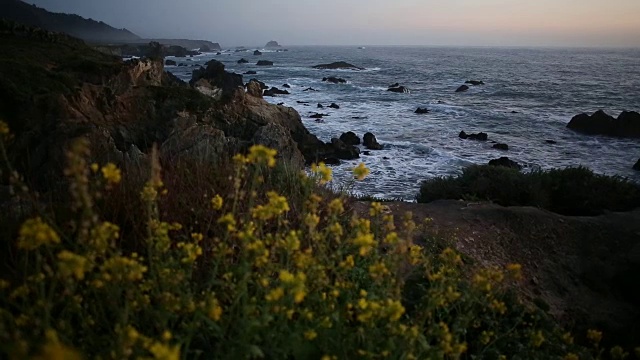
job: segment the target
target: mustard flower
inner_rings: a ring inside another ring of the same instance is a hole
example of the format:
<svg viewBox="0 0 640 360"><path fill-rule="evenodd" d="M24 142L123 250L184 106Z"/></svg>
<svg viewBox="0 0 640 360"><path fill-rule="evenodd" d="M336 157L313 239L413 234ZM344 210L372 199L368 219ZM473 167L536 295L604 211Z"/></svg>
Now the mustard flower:
<svg viewBox="0 0 640 360"><path fill-rule="evenodd" d="M545 339L544 335L543 335L542 331L538 330L540 331L534 332L531 336L531 342L534 347L539 347L544 343Z"/></svg>
<svg viewBox="0 0 640 360"><path fill-rule="evenodd" d="M122 177L120 169L118 169L116 165L112 163L108 163L107 165L103 166L101 170L103 177L107 180L108 184L116 184L120 182Z"/></svg>
<svg viewBox="0 0 640 360"><path fill-rule="evenodd" d="M51 245L60 243L60 238L53 228L52 228L39 217L26 220L22 225L19 231L18 244L18 248L28 250L34 250L43 245Z"/></svg>
<svg viewBox="0 0 640 360"><path fill-rule="evenodd" d="M219 304L217 299L214 299L209 307L208 314L209 318L213 320L214 321L219 321L222 315L223 311L222 307Z"/></svg>
<svg viewBox="0 0 640 360"><path fill-rule="evenodd" d="M372 202L369 210L370 216L374 217L381 214L383 211L383 207L381 203L377 202Z"/></svg>
<svg viewBox="0 0 640 360"><path fill-rule="evenodd" d="M563 360L578 360L580 359L578 355L574 353L567 353L563 358Z"/></svg>
<svg viewBox="0 0 640 360"><path fill-rule="evenodd" d="M587 332L587 339L588 339L594 343L597 344L601 341L602 337L602 332L597 330L589 329Z"/></svg>
<svg viewBox="0 0 640 360"><path fill-rule="evenodd" d="M284 295L284 289L281 287L277 287L269 292L265 297L265 300L269 302L274 302L280 300Z"/></svg>
<svg viewBox="0 0 640 360"><path fill-rule="evenodd" d="M81 355L76 351L66 346L60 342L56 333L54 330L46 330L45 335L46 340L45 344L42 349L40 358L45 359L57 359L74 360L78 360L82 359Z"/></svg>
<svg viewBox="0 0 640 360"><path fill-rule="evenodd" d="M332 179L332 171L330 168L326 167L325 163L321 162L317 165L312 163L312 172L318 175L319 175L320 179L320 181L319 179L320 184L325 184L331 181Z"/></svg>
<svg viewBox="0 0 640 360"><path fill-rule="evenodd" d="M304 335L305 339L310 340L312 340L316 338L317 336L317 332L313 330L309 330L309 331L304 332Z"/></svg>
<svg viewBox="0 0 640 360"><path fill-rule="evenodd" d="M10 129L7 123L1 120L0 121L0 137L4 137L10 134Z"/></svg>
<svg viewBox="0 0 640 360"><path fill-rule="evenodd" d="M64 250L57 254L58 260L58 267L60 274L64 277L69 277L73 276L78 280L84 279L84 275L88 268L88 260L84 256L78 255L66 250Z"/></svg>
<svg viewBox="0 0 640 360"><path fill-rule="evenodd" d="M277 153L277 151L262 145L254 145L249 149L249 153L247 157L248 162L256 164L265 164L269 167L274 167L276 163L275 157Z"/></svg>
<svg viewBox="0 0 640 360"><path fill-rule="evenodd" d="M358 166L353 169L353 173L355 178L360 181L364 179L368 174L369 176L370 171L365 165L364 163L360 163Z"/></svg>
<svg viewBox="0 0 640 360"><path fill-rule="evenodd" d="M138 281L143 278L143 274L147 271L147 267L139 263L137 260L122 256L116 256L106 260L101 266L102 278L106 281Z"/></svg>
<svg viewBox="0 0 640 360"><path fill-rule="evenodd" d="M220 195L216 195L211 199L211 203L214 210L218 210L222 209L223 203L223 199Z"/></svg>
<svg viewBox="0 0 640 360"><path fill-rule="evenodd" d="M149 350L155 359L160 360L180 360L180 350L179 346L172 346L165 344L160 343L156 342L150 346Z"/></svg>

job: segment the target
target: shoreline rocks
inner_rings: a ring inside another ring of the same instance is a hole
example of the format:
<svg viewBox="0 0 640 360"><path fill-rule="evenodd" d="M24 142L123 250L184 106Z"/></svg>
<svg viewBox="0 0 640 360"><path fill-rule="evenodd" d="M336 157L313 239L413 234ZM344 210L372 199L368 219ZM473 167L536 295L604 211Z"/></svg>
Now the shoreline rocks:
<svg viewBox="0 0 640 360"><path fill-rule="evenodd" d="M354 132L350 131L342 134L341 133L340 140L341 140L346 144L356 146L354 145L359 145L361 142L361 140Z"/></svg>
<svg viewBox="0 0 640 360"><path fill-rule="evenodd" d="M590 115L584 113L574 116L567 125L567 128L588 135L602 135L618 137L640 138L640 113L633 111L624 111L619 115L617 119L607 114L601 109Z"/></svg>
<svg viewBox="0 0 640 360"><path fill-rule="evenodd" d="M460 92L464 92L468 90L469 90L469 86L465 85L462 85L458 87L455 91L456 93Z"/></svg>
<svg viewBox="0 0 640 360"><path fill-rule="evenodd" d="M415 111L414 113L417 114L425 114L429 113L429 110L426 108L422 108L418 107Z"/></svg>
<svg viewBox="0 0 640 360"><path fill-rule="evenodd" d="M499 157L501 158L490 160L487 165L494 166L498 166L517 169L520 170L522 169L522 166L516 162L512 160L507 157Z"/></svg>
<svg viewBox="0 0 640 360"><path fill-rule="evenodd" d="M324 82L328 82L336 84L340 83L344 83L348 82L344 79L331 76L332 77L325 77L321 80Z"/></svg>
<svg viewBox="0 0 640 360"><path fill-rule="evenodd" d="M271 66L275 64L271 61L265 60L260 60L255 64L258 66Z"/></svg>
<svg viewBox="0 0 640 360"><path fill-rule="evenodd" d="M395 83L395 84L390 85L387 90L388 91L398 93L410 93L410 90L407 88L403 86L399 85L399 83Z"/></svg>
<svg viewBox="0 0 640 360"><path fill-rule="evenodd" d="M365 70L365 69L343 61L338 61L340 62L335 62L327 64L321 64L313 66L314 69L324 69L331 70L340 69L361 70Z"/></svg>
<svg viewBox="0 0 640 360"><path fill-rule="evenodd" d="M488 134L484 133L485 132L480 132L476 134L467 134L466 132L462 131L459 134L459 138L464 139L474 140L483 141L487 141L488 139Z"/></svg>
<svg viewBox="0 0 640 360"><path fill-rule="evenodd" d="M236 64L244 64L249 63L249 61L243 58L242 58L236 62L238 63Z"/></svg>
<svg viewBox="0 0 640 360"><path fill-rule="evenodd" d="M632 169L638 171L640 171L640 159L633 165Z"/></svg>
<svg viewBox="0 0 640 360"><path fill-rule="evenodd" d="M375 135L370 132L368 132L364 134L363 139L363 144L367 149L374 150L383 150L383 145L379 144L375 136Z"/></svg>
<svg viewBox="0 0 640 360"><path fill-rule="evenodd" d="M504 150L505 151L509 150L509 146L507 144L501 143L497 143L492 146L492 148L500 150Z"/></svg>
<svg viewBox="0 0 640 360"><path fill-rule="evenodd" d="M469 80L465 81L465 84L470 84L476 86L480 85L484 85L485 83L483 81L473 80Z"/></svg>

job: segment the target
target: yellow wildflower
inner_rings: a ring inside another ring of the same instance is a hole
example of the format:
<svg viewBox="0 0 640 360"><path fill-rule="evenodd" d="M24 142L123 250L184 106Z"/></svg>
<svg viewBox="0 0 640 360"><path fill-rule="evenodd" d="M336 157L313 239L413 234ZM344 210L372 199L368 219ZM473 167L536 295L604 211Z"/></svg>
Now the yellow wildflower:
<svg viewBox="0 0 640 360"><path fill-rule="evenodd" d="M509 275L515 280L521 280L522 278L522 266L519 264L509 264L505 267Z"/></svg>
<svg viewBox="0 0 640 360"><path fill-rule="evenodd" d="M423 249L424 248L419 245L412 245L410 248L410 254L409 252L410 260L410 264L414 265L419 264L422 258Z"/></svg>
<svg viewBox="0 0 640 360"><path fill-rule="evenodd" d="M375 240L373 234L372 234L366 233L368 234L359 234L353 241L354 245L358 246L359 248L359 253L362 257L363 256L367 255L373 248L375 244Z"/></svg>
<svg viewBox="0 0 640 360"><path fill-rule="evenodd" d="M249 153L247 157L248 162L256 164L265 164L269 167L274 167L276 163L275 157L277 153L277 151L262 145L254 145L249 149Z"/></svg>
<svg viewBox="0 0 640 360"><path fill-rule="evenodd" d="M492 309L500 314L502 314L506 313L507 309L506 305L504 302L496 300L493 300L490 305L490 306Z"/></svg>
<svg viewBox="0 0 640 360"><path fill-rule="evenodd" d="M629 354L626 352L625 352L623 348L619 346L613 346L615 347L611 348L610 353L612 359L619 359L621 360L626 358Z"/></svg>
<svg viewBox="0 0 640 360"><path fill-rule="evenodd" d="M316 339L317 335L316 331L312 330L310 330L305 332L304 331L304 335L305 339L310 340Z"/></svg>
<svg viewBox="0 0 640 360"><path fill-rule="evenodd" d="M579 360L579 356L574 353L567 353L563 358L563 360Z"/></svg>
<svg viewBox="0 0 640 360"><path fill-rule="evenodd" d="M358 166L353 169L353 173L355 178L360 181L364 179L368 174L369 176L370 171L365 165L364 163L360 163Z"/></svg>
<svg viewBox="0 0 640 360"><path fill-rule="evenodd" d="M103 177L107 180L108 184L116 184L120 182L122 177L120 169L118 169L116 165L112 163L108 163L107 165L103 166L101 170Z"/></svg>
<svg viewBox="0 0 640 360"><path fill-rule="evenodd" d="M271 191L267 193L268 201L267 205L259 205L251 210L253 218L264 220L268 220L272 218L276 217L290 210L286 197L280 195L275 192Z"/></svg>
<svg viewBox="0 0 640 360"><path fill-rule="evenodd" d="M82 280L87 269L88 265L88 260L84 256L78 255L66 250L62 250L57 256L59 261L58 266L60 273L63 277L67 277L74 276L78 280Z"/></svg>
<svg viewBox="0 0 640 360"><path fill-rule="evenodd" d="M208 314L209 318L210 318L215 321L219 321L222 315L223 311L222 307L219 304L217 299L214 299L212 303L209 308Z"/></svg>
<svg viewBox="0 0 640 360"><path fill-rule="evenodd" d="M382 213L383 211L383 207L381 203L379 202L372 202L369 210L370 216L374 217Z"/></svg>
<svg viewBox="0 0 640 360"><path fill-rule="evenodd" d="M10 131L10 129L7 123L3 121L0 120L0 136L3 137L9 135Z"/></svg>
<svg viewBox="0 0 640 360"><path fill-rule="evenodd" d="M284 283L291 283L295 281L295 276L288 271L286 270L281 270L279 274L279 279Z"/></svg>
<svg viewBox="0 0 640 360"><path fill-rule="evenodd" d="M277 287L269 292L265 297L265 299L269 302L273 302L277 301L283 297L284 295L284 289L281 287Z"/></svg>
<svg viewBox="0 0 640 360"><path fill-rule="evenodd" d="M143 274L147 271L147 267L139 263L137 260L122 256L116 256L106 260L101 267L103 281L138 281L143 278Z"/></svg>
<svg viewBox="0 0 640 360"><path fill-rule="evenodd" d="M319 175L320 177L320 181L319 179L320 184L325 184L330 181L332 180L332 171L330 168L326 167L325 163L321 162L317 165L312 163L312 172Z"/></svg>
<svg viewBox="0 0 640 360"><path fill-rule="evenodd" d="M26 220L22 225L19 231L18 248L28 250L33 250L43 245L60 244L60 239L57 233L47 223L43 222L41 218L37 216L37 218Z"/></svg>
<svg viewBox="0 0 640 360"><path fill-rule="evenodd" d="M211 203L214 210L218 210L222 209L223 205L223 199L220 195L216 195L211 199Z"/></svg>
<svg viewBox="0 0 640 360"><path fill-rule="evenodd" d="M353 255L348 255L345 260L340 263L340 267L345 268L353 268L355 265L354 259Z"/></svg>
<svg viewBox="0 0 640 360"><path fill-rule="evenodd" d="M149 350L155 359L160 360L180 360L180 351L179 346L172 346L156 342L150 346Z"/></svg>
<svg viewBox="0 0 640 360"><path fill-rule="evenodd" d="M587 339L588 339L594 343L597 344L601 341L602 337L602 332L597 330L595 330L591 329L587 331Z"/></svg>
<svg viewBox="0 0 640 360"><path fill-rule="evenodd" d="M540 331L534 332L531 336L531 342L534 347L539 347L544 343L545 339L544 335L543 335L542 331L538 330Z"/></svg>
<svg viewBox="0 0 640 360"><path fill-rule="evenodd" d="M93 173L97 173L99 169L100 169L99 164L95 163L92 163L90 166L90 168Z"/></svg>
<svg viewBox="0 0 640 360"><path fill-rule="evenodd" d="M60 342L56 333L54 330L48 330L45 332L46 342L42 349L41 354L38 358L41 359L56 359L75 360L79 360L82 358L80 354L74 350L64 345Z"/></svg>
<svg viewBox="0 0 640 360"><path fill-rule="evenodd" d="M344 212L344 208L342 199L338 198L336 198L329 202L328 207L330 213L337 215L342 213Z"/></svg>

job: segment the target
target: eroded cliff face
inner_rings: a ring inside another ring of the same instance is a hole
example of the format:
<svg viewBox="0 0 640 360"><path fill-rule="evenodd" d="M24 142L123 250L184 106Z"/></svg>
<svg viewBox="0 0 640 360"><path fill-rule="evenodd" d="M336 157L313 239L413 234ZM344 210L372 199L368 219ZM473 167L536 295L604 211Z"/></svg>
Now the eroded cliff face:
<svg viewBox="0 0 640 360"><path fill-rule="evenodd" d="M0 97L0 116L8 122L15 135L9 150L10 158L27 177L42 185L59 177L64 166L64 152L70 142L79 137L89 138L93 162L145 162L150 150L155 143L164 157L178 161L185 157L207 162L240 151L255 143L277 148L279 157L297 168L305 164L301 149L322 143L303 126L299 115L294 109L270 104L260 97L247 94L243 88L241 76L227 73L216 64L202 73L190 87L164 71L162 59L126 61L100 53L78 42L66 42L67 37L51 33L14 26L10 28L5 27L0 32L0 46L13 49L8 56L0 60L0 93L9 95ZM40 57L43 48L54 54L45 59ZM15 75L31 71L31 75L25 77ZM79 66L69 66L69 61L80 62Z"/></svg>

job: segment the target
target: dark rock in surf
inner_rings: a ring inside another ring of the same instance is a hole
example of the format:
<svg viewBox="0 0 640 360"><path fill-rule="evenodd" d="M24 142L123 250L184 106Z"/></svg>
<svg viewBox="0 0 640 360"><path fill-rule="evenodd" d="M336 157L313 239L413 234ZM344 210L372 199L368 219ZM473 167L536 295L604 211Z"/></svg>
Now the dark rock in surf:
<svg viewBox="0 0 640 360"><path fill-rule="evenodd" d="M285 83L286 84L281 85L285 88L291 88L291 86L290 85Z"/></svg>
<svg viewBox="0 0 640 360"><path fill-rule="evenodd" d="M265 45L265 49L269 49L276 48L274 49L281 48L281 44L280 46L277 41L270 41Z"/></svg>
<svg viewBox="0 0 640 360"><path fill-rule="evenodd" d="M375 135L370 132L368 132L364 134L363 139L363 144L367 149L374 150L382 150L383 146L377 142Z"/></svg>
<svg viewBox="0 0 640 360"><path fill-rule="evenodd" d="M272 96L272 97L276 95L288 95L290 94L289 91L285 90L281 90L276 87L272 87L269 89L264 91L263 95L266 96Z"/></svg>
<svg viewBox="0 0 640 360"><path fill-rule="evenodd" d="M251 70L244 73L246 75L255 75L258 73L255 71Z"/></svg>
<svg viewBox="0 0 640 360"><path fill-rule="evenodd" d="M361 143L361 139L353 132L349 131L342 134L341 133L340 140L343 141L345 144L350 145L358 145Z"/></svg>
<svg viewBox="0 0 640 360"><path fill-rule="evenodd" d="M395 86L391 86L386 90L388 91L398 93L410 93L409 89L396 83Z"/></svg>
<svg viewBox="0 0 640 360"><path fill-rule="evenodd" d="M573 117L566 127L581 133L589 135L604 135L618 137L640 138L640 113L632 111L624 111L615 119L600 109L590 116L584 113Z"/></svg>
<svg viewBox="0 0 640 360"><path fill-rule="evenodd" d="M418 107L415 111L415 114L425 114L429 113L429 110L426 108L422 108Z"/></svg>
<svg viewBox="0 0 640 360"><path fill-rule="evenodd" d="M329 108L338 109L341 107L335 103L330 103L332 104L328 106Z"/></svg>
<svg viewBox="0 0 640 360"><path fill-rule="evenodd" d="M633 169L633 170L640 171L640 159L634 164Z"/></svg>
<svg viewBox="0 0 640 360"><path fill-rule="evenodd" d="M490 160L487 165L494 166L498 166L517 169L520 170L522 169L522 166L516 162L512 160L511 160L507 157L499 157L501 158Z"/></svg>
<svg viewBox="0 0 640 360"><path fill-rule="evenodd" d="M455 92L464 92L468 90L470 88L466 85L461 85L461 86L457 88Z"/></svg>
<svg viewBox="0 0 640 360"><path fill-rule="evenodd" d="M265 60L261 60L256 63L257 66L271 66L275 64L271 61Z"/></svg>
<svg viewBox="0 0 640 360"><path fill-rule="evenodd" d="M260 50L255 50L253 53L254 56L258 56L262 55L262 52L258 51Z"/></svg>
<svg viewBox="0 0 640 360"><path fill-rule="evenodd" d="M482 81L474 80L469 80L465 81L465 84L470 84L475 86L479 85L483 85L486 84Z"/></svg>
<svg viewBox="0 0 640 360"><path fill-rule="evenodd" d="M557 144L557 141L551 140L545 140L545 143L550 144Z"/></svg>
<svg viewBox="0 0 640 360"><path fill-rule="evenodd" d="M243 58L242 58L236 62L239 64L245 64L249 62L249 61Z"/></svg>
<svg viewBox="0 0 640 360"><path fill-rule="evenodd" d="M168 58L165 62L165 65L170 66L176 66L177 64L177 62L173 60L169 59Z"/></svg>
<svg viewBox="0 0 640 360"><path fill-rule="evenodd" d="M332 77L325 77L321 80L324 82L328 82L336 84L340 83L344 83L348 82L344 79L331 76Z"/></svg>
<svg viewBox="0 0 640 360"><path fill-rule="evenodd" d="M335 155L338 159L348 160L355 159L359 158L360 150L356 147L352 145L349 145L337 138L331 138L331 144L332 148Z"/></svg>
<svg viewBox="0 0 640 360"><path fill-rule="evenodd" d="M325 116L330 116L327 114L319 113L315 113L311 115L310 118L319 119L320 119Z"/></svg>
<svg viewBox="0 0 640 360"><path fill-rule="evenodd" d="M507 144L501 143L497 143L492 146L492 148L500 150L504 150L505 151L509 150L509 146Z"/></svg>
<svg viewBox="0 0 640 360"><path fill-rule="evenodd" d="M207 66L192 71L192 78L189 83L191 85L201 90L206 89L213 90L218 89L222 90L222 96L230 96L239 87L243 87L242 75L228 72L225 71L225 65L216 60L211 60L204 65Z"/></svg>
<svg viewBox="0 0 640 360"><path fill-rule="evenodd" d="M311 87L308 88L307 88L303 90L304 92L309 91L319 91Z"/></svg>
<svg viewBox="0 0 640 360"><path fill-rule="evenodd" d="M313 66L314 69L343 69L360 70L364 70L364 68L358 67L352 64L342 61L338 61L340 62L335 62L328 64L322 64Z"/></svg>
<svg viewBox="0 0 640 360"><path fill-rule="evenodd" d="M466 132L462 131L459 134L459 138L464 139L477 140L482 141L486 141L488 140L488 136L486 133L482 132L475 134L467 134Z"/></svg>
<svg viewBox="0 0 640 360"><path fill-rule="evenodd" d="M324 106L322 104L318 103L317 106L317 108L324 108Z"/></svg>

